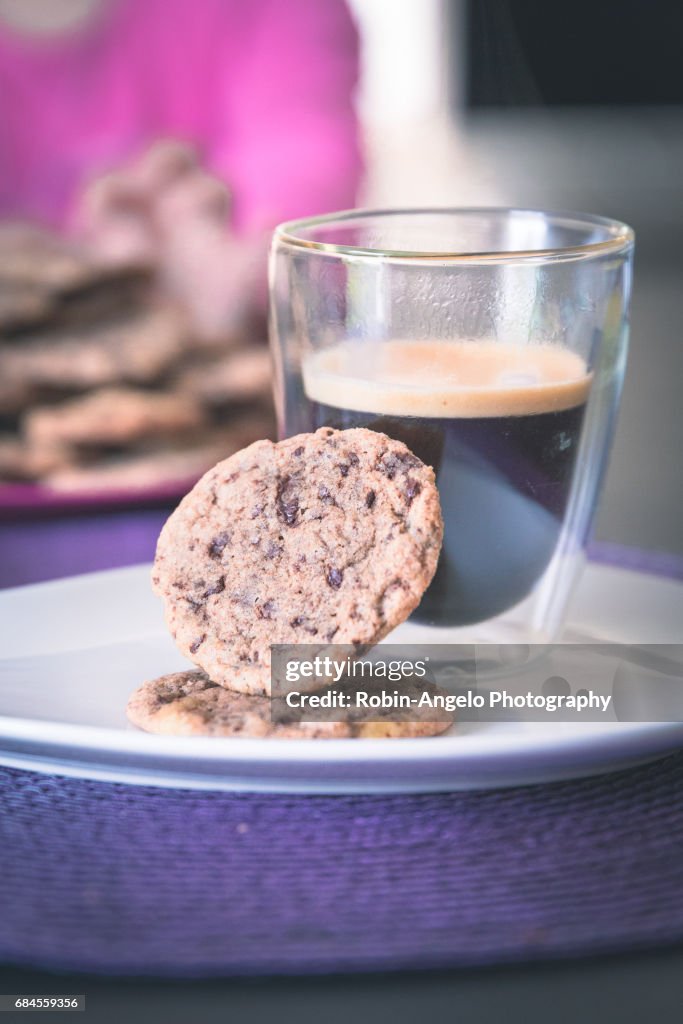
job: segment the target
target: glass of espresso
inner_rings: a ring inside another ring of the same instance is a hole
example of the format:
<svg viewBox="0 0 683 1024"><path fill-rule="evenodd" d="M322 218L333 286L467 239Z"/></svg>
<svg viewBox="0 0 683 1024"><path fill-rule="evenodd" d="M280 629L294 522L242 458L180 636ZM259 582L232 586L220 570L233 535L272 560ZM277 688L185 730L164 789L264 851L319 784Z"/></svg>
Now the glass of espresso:
<svg viewBox="0 0 683 1024"><path fill-rule="evenodd" d="M447 630L453 642L542 642L556 638L583 559L612 437L625 364L634 233L623 224L593 216L504 209L355 211L285 224L276 231L271 254L271 333L276 369L276 400L282 437L322 427L367 427L403 441L420 459L434 468L444 517L444 542L436 574L411 621Z"/></svg>

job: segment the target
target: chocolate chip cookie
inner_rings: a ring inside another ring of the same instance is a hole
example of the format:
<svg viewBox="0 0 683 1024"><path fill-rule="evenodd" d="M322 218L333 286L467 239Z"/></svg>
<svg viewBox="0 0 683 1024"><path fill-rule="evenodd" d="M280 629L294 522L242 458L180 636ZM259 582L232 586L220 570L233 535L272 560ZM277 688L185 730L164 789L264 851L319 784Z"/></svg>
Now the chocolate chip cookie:
<svg viewBox="0 0 683 1024"><path fill-rule="evenodd" d="M270 700L267 696L234 692L212 682L203 672L189 670L171 674L146 682L132 694L127 707L128 718L136 726L146 731L159 734L210 737L248 737L288 739L401 738L432 736L447 731L453 719L442 714L439 720L406 720L405 716L369 721L353 716L343 721L328 720L316 722L273 722Z"/></svg>
<svg viewBox="0 0 683 1024"><path fill-rule="evenodd" d="M24 418L24 432L28 442L37 445L64 445L87 448L124 446L144 439L180 437L201 427L204 421L201 407L188 396L123 388L111 388L92 393L54 406L33 409Z"/></svg>
<svg viewBox="0 0 683 1024"><path fill-rule="evenodd" d="M122 490L144 490L152 487L182 485L186 488L219 460L226 458L258 438L268 434L274 427L266 415L246 416L233 424L204 431L184 442L160 438L156 445L146 444L125 452L100 458L85 464L69 464L63 461L42 471L43 481L49 489L63 493L84 491L106 493ZM26 446L20 450L24 458L23 464L17 457L20 453L6 445L4 449L0 434L0 480L3 475L3 464L11 470L26 465ZM38 452L29 448L34 454L29 466L41 465L38 459ZM43 453L43 466L50 452Z"/></svg>
<svg viewBox="0 0 683 1024"><path fill-rule="evenodd" d="M185 368L178 376L178 389L197 396L211 409L219 409L261 399L270 399L272 384L272 369L269 349L265 346L252 346L226 354L222 358L199 363Z"/></svg>
<svg viewBox="0 0 683 1024"><path fill-rule="evenodd" d="M14 434L0 434L0 483L8 481L32 481L54 472L64 471L71 464L71 452L58 445L41 445L35 446L19 439Z"/></svg>
<svg viewBox="0 0 683 1024"><path fill-rule="evenodd" d="M47 331L25 336L20 343L0 348L0 380L10 378L22 386L47 391L84 390L124 383L137 384L153 383L176 362L186 348L185 326L173 307L160 306L149 311L117 319L94 328Z"/></svg>
<svg viewBox="0 0 683 1024"><path fill-rule="evenodd" d="M51 304L49 295L30 284L7 281L0 278L0 335L11 333L15 330L38 322L43 318L47 316L51 309Z"/></svg>
<svg viewBox="0 0 683 1024"><path fill-rule="evenodd" d="M19 222L5 222L0 227L0 277L6 280L33 284L55 292L80 286L94 277L92 262L83 251L55 235L29 223Z"/></svg>
<svg viewBox="0 0 683 1024"><path fill-rule="evenodd" d="M435 573L444 527L434 475L405 445L366 428L340 431L324 428L279 442L258 441L207 472L170 517L160 535L153 572L153 588L164 601L166 622L180 650L221 686L250 693L269 692L271 643L337 643L361 646L378 642L414 610Z"/></svg>

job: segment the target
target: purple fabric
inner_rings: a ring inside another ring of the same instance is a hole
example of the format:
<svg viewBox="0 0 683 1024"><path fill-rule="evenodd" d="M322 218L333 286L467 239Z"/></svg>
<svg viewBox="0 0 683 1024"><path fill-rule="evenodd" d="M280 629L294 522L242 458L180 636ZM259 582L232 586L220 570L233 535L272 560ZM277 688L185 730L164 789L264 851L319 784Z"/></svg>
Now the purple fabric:
<svg viewBox="0 0 683 1024"><path fill-rule="evenodd" d="M0 957L12 963L82 971L182 975L319 972L484 964L642 948L683 939L683 754L644 767L591 779L501 791L395 796L294 796L166 790L68 779L0 769Z"/></svg>
<svg viewBox="0 0 683 1024"><path fill-rule="evenodd" d="M134 0L108 2L98 16L70 34L38 37L0 26L0 94L4 97L0 122L0 213L63 223L83 184L96 173L116 167L156 138L172 136L195 142L211 171L229 183L233 220L239 230L259 234L280 221L352 206L361 168L357 121L352 104L358 65L358 35L343 0Z"/></svg>

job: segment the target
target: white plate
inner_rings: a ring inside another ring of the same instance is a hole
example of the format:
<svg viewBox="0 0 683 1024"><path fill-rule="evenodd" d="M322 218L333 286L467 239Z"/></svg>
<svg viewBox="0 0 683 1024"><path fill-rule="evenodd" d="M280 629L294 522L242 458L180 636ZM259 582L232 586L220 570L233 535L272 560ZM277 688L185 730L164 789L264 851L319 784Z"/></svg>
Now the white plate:
<svg viewBox="0 0 683 1024"><path fill-rule="evenodd" d="M127 696L142 680L187 666L164 629L160 602L150 593L149 568L143 565L0 592L0 764L65 775L131 783L189 788L317 792L369 792L451 790L509 786L587 775L650 759L683 745L683 725L660 723L464 723L444 736L432 739L295 741L166 737L143 734L127 724L124 712ZM683 583L591 564L582 578L569 620L572 630L630 643L679 643L683 621Z"/></svg>

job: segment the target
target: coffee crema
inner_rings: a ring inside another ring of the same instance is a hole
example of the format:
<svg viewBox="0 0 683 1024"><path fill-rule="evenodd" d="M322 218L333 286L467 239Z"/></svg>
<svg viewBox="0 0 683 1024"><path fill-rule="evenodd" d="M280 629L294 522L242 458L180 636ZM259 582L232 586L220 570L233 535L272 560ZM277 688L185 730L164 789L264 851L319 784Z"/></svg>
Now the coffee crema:
<svg viewBox="0 0 683 1024"><path fill-rule="evenodd" d="M394 341L376 343L347 341L308 356L303 364L303 382L310 430L326 425L340 429L363 426L403 441L424 462L434 468L444 517L444 543L436 575L413 617L439 625L464 625L485 620L505 611L527 596L547 567L555 549L568 501L591 377L581 356L559 346L535 344L516 345L487 341Z"/></svg>
<svg viewBox="0 0 683 1024"><path fill-rule="evenodd" d="M523 415L566 409L584 403L590 386L591 376L583 359L571 350L548 344L518 345L488 341L423 341L402 340L377 343L343 342L308 356L303 363L304 388L308 398L322 404L381 414L434 418L448 417L465 418Z"/></svg>

